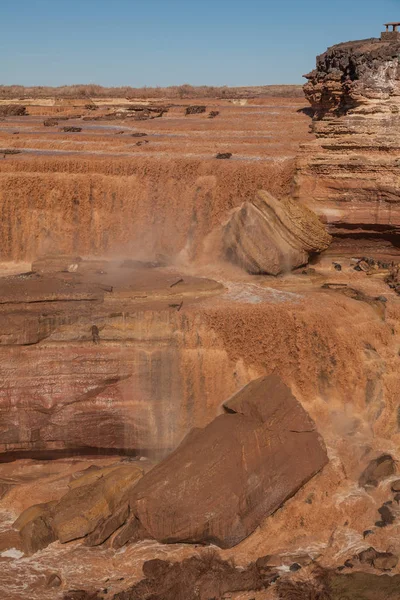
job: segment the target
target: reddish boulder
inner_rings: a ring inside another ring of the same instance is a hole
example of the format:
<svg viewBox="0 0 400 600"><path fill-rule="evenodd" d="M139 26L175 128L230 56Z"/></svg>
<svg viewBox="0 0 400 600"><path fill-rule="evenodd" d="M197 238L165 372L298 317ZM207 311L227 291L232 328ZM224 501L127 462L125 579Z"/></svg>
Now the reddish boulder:
<svg viewBox="0 0 400 600"><path fill-rule="evenodd" d="M174 452L142 478L130 493L130 509L151 536L162 542L214 543L224 548L232 547L252 533L262 520L276 510L328 462L326 450L313 422L285 384L275 374L251 382L224 405L225 412L203 429L193 429Z"/></svg>
<svg viewBox="0 0 400 600"><path fill-rule="evenodd" d="M394 481L391 486L391 490L395 493L396 493L400 492L400 481L399 479L395 481Z"/></svg>
<svg viewBox="0 0 400 600"><path fill-rule="evenodd" d="M70 490L58 501L54 501L29 507L22 513L14 524L14 528L20 532L20 537L25 553L31 554L46 547L58 539L62 543L87 536L87 545L94 546L103 543L114 531L122 526L128 518L129 510L126 498L129 489L142 476L142 471L136 466L128 464L106 467L102 469L88 471L70 484Z"/></svg>
<svg viewBox="0 0 400 600"><path fill-rule="evenodd" d="M388 571L396 567L398 563L398 557L392 553L388 552L384 552L382 553L378 553L376 557L374 558L373 562L373 566L377 569L385 571Z"/></svg>

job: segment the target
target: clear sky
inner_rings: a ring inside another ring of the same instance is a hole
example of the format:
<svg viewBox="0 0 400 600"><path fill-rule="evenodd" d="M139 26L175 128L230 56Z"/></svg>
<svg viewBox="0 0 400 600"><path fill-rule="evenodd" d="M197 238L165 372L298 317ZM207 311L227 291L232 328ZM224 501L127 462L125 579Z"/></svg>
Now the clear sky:
<svg viewBox="0 0 400 600"><path fill-rule="evenodd" d="M0 0L0 84L49 85L96 83L103 85L162 86L189 83L195 85L253 85L291 83L302 83L301 75L315 66L315 56L332 44L344 41L378 36L385 21L400 21L400 0Z"/></svg>

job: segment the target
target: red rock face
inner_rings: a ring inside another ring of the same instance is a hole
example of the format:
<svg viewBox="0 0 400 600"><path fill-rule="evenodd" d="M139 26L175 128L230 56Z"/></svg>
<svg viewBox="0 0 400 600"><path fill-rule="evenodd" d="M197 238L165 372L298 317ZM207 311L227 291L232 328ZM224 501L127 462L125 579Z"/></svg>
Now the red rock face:
<svg viewBox="0 0 400 600"><path fill-rule="evenodd" d="M235 546L246 537L323 467L328 461L324 444L309 416L276 374L252 381L225 404L225 414L219 415L204 429L194 428L173 453L142 477L142 470L135 464L114 465L104 469L90 469L69 484L70 490L57 502L43 503L30 507L20 515L14 525L19 532L22 546L29 555L57 540L63 543L85 537L85 545L96 546L110 539L111 546L116 547L143 539L155 539L162 542L215 543L224 548Z"/></svg>
<svg viewBox="0 0 400 600"><path fill-rule="evenodd" d="M226 353L208 349L214 360L199 362L196 356L209 341L202 339L201 328L192 337L193 313L188 319L180 309L199 297L217 294L224 290L220 284L208 280L148 269L121 268L110 263L108 276L104 271L88 284L86 280L89 275L78 272L42 276L38 274L3 279L0 306L1 341L0 346L1 363L0 410L1 418L0 451L77 449L85 447L139 451L165 451L175 447L193 424L202 424L212 418L215 406L227 389L234 391L233 371ZM202 392L210 397L210 405L186 405L188 390L197 397ZM208 384L203 385L200 380L209 369Z"/></svg>
<svg viewBox="0 0 400 600"><path fill-rule="evenodd" d="M303 282L301 294L244 282L228 282L226 288L214 282L165 269L123 269L110 263L108 274L90 276L79 271L54 275L51 288L47 276L42 276L42 292L36 292L27 285L25 295L2 297L0 318L4 324L0 348L0 448L1 452L75 450L87 448L163 453L175 447L192 427L205 427L218 413L222 399L230 396L253 378L277 370L285 382L294 386L299 399L312 409L315 398L352 398L352 405L362 410L367 397L370 414L379 415L382 408L382 384L379 379L383 368L383 350L365 364L365 346L376 346L376 339L385 339L385 345L393 343L391 329L382 319L382 302L379 308L328 290L319 290L321 281L314 286L302 276L295 281ZM385 295L389 288L381 281L373 296ZM361 273L357 276L361 285L367 275ZM93 325L99 329L98 339L93 334ZM99 288L103 287L114 286L112 293ZM16 279L28 282L33 275ZM386 422L393 431L392 416ZM89 269L88 263L82 262L82 269ZM63 283L58 287L59 276Z"/></svg>
<svg viewBox="0 0 400 600"><path fill-rule="evenodd" d="M373 39L336 45L318 57L316 69L306 76L309 80L303 89L314 111L312 129L318 140L302 147L298 160L296 181L297 185L296 193L298 198L316 211L327 223L331 233L340 237L366 238L373 235L381 242L381 247L396 252L392 245L394 234L398 232L400 223L399 195L400 181L399 167L397 163L398 146L400 75L399 63L400 43Z"/></svg>

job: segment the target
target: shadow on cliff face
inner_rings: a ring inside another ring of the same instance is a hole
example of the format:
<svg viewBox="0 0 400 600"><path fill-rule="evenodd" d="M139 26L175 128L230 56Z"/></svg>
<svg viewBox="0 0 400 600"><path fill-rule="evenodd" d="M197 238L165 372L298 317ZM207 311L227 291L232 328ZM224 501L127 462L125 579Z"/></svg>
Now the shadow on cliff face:
<svg viewBox="0 0 400 600"><path fill-rule="evenodd" d="M88 456L105 457L109 456L114 457L121 456L131 458L135 458L141 456L138 451L124 448L103 448L97 447L83 446L81 447L66 448L62 449L24 450L0 453L0 463L7 463L23 459L29 459L47 461L76 457Z"/></svg>
<svg viewBox="0 0 400 600"><path fill-rule="evenodd" d="M307 106L299 109L296 112L300 114L303 114L311 118L313 118L315 114L315 110L311 107Z"/></svg>

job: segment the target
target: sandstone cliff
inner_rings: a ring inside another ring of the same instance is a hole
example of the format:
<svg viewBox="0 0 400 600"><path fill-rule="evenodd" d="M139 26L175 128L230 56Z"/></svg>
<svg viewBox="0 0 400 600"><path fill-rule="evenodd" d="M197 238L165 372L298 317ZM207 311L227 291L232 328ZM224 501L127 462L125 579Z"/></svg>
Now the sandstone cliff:
<svg viewBox="0 0 400 600"><path fill-rule="evenodd" d="M265 283L227 282L226 288L212 280L191 277L164 268L146 269L124 268L117 263L82 261L76 271L49 275L26 274L2 279L0 298L0 421L0 452L33 451L55 451L87 448L124 449L133 452L167 451L175 447L191 427L205 426L215 416L222 399L228 397L253 378L276 369L286 383L295 386L296 396L310 408L316 398L328 399L333 395L340 403L347 403L349 395L355 411L368 411L374 425L385 434L396 429L395 411L389 408L386 416L379 418L384 407L384 385L380 378L386 360L398 367L391 325L383 320L385 303L363 301L364 296L304 288L296 294L264 287ZM376 347L377 341L385 347L365 362L365 347ZM366 274L352 272L360 285L365 285ZM390 291L381 281L375 295Z"/></svg>
<svg viewBox="0 0 400 600"><path fill-rule="evenodd" d="M259 191L252 202L247 202L235 211L224 228L223 235L223 244L226 257L246 269L251 274L268 274L277 275L282 272L291 270L307 263L310 254L323 251L329 246L331 238L317 217L313 212L289 198L278 200L266 191Z"/></svg>
<svg viewBox="0 0 400 600"><path fill-rule="evenodd" d="M400 41L382 41L375 38L335 45L317 58L316 69L307 75L308 82L303 88L314 112L312 128L318 140L303 145L298 159L296 183L296 195L326 220L331 233L340 237L374 237L380 240L381 248L396 253L396 241L392 236L398 232L400 223L400 175L398 159L400 111Z"/></svg>

